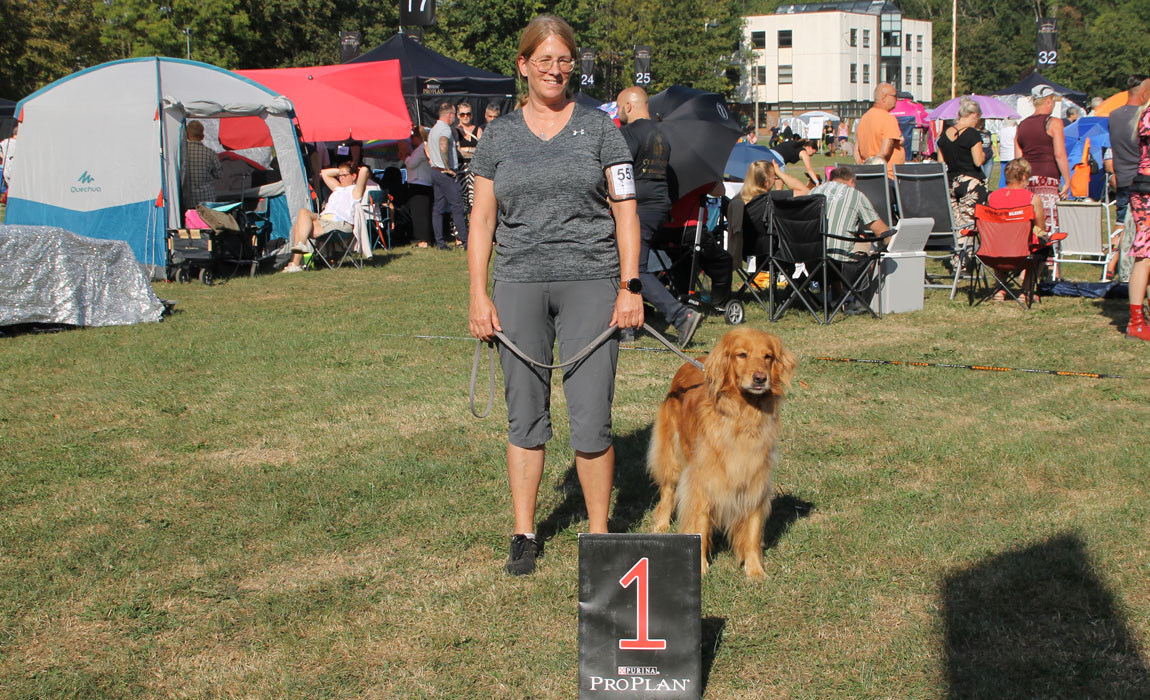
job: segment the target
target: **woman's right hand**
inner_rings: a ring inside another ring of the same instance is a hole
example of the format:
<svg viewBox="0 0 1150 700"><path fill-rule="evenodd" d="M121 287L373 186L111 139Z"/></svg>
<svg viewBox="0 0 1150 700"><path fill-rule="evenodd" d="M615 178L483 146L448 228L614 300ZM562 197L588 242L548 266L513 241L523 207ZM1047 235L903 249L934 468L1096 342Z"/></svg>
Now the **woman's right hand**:
<svg viewBox="0 0 1150 700"><path fill-rule="evenodd" d="M470 303L469 329L473 337L489 342L495 339L494 331L502 331L496 308L487 294L473 296Z"/></svg>

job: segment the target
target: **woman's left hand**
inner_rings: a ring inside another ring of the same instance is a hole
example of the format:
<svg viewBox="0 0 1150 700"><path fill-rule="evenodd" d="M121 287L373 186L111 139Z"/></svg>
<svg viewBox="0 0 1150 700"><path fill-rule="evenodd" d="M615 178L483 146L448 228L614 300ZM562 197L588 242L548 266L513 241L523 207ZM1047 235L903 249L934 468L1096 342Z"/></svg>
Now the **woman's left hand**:
<svg viewBox="0 0 1150 700"><path fill-rule="evenodd" d="M639 328L643 326L644 314L642 296L631 292L624 288L620 288L610 323L620 328Z"/></svg>

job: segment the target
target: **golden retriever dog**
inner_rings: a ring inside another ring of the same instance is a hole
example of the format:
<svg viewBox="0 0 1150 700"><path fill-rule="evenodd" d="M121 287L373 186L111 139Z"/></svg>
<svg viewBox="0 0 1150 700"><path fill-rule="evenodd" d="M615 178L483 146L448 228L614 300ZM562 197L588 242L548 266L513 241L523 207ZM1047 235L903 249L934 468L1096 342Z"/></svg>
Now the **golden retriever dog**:
<svg viewBox="0 0 1150 700"><path fill-rule="evenodd" d="M655 419L647 462L648 470L660 489L660 499L654 514L654 531L666 532L676 505L680 532L702 535L702 573L707 573L710 532L714 529L724 530L733 551L750 578L763 578L762 541L764 526L770 513L781 406L796 364L794 356L784 348L779 337L752 328L739 328L726 333L704 361L704 372L688 362L678 370Z"/></svg>

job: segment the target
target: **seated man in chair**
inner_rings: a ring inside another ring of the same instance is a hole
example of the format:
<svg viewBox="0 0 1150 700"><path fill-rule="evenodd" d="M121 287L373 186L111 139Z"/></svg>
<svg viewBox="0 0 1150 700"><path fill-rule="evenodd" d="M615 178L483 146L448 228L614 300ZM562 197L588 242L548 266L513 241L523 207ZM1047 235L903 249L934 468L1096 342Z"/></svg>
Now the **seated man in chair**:
<svg viewBox="0 0 1150 700"><path fill-rule="evenodd" d="M336 231L350 234L354 232L355 208L364 195L369 177L369 168L361 165L357 170L349 160L335 167L322 170L321 175L331 193L321 213L317 215L306 208L300 210L292 230L292 260L282 271L290 273L302 271L302 256L311 251L311 239Z"/></svg>
<svg viewBox="0 0 1150 700"><path fill-rule="evenodd" d="M876 237L882 237L889 229L888 225L881 219L868 199L855 188L855 173L851 167L843 165L836 168L830 173L828 181L814 188L810 194L823 194L826 198L827 231L829 235L858 239L853 243L829 237L827 244L828 256L839 262L845 278L852 284L866 269L869 262L866 258L871 251L873 241L859 235L864 228ZM871 292L869 284L864 295L868 298L856 299L844 308L845 314L865 312Z"/></svg>

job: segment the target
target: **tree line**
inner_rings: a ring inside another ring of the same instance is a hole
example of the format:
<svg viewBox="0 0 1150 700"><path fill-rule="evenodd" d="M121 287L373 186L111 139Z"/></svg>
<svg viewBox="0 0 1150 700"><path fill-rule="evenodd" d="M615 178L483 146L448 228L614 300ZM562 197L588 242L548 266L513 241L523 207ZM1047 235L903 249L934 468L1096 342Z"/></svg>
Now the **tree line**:
<svg viewBox="0 0 1150 700"><path fill-rule="evenodd" d="M227 68L265 68L338 63L338 39L340 31L360 31L366 49L391 37L398 28L398 3L336 0L5 0L0 8L0 96L17 99L65 75L112 59L160 55L191 58ZM740 46L743 15L773 13L777 0L439 0L436 25L423 29L424 44L467 64L512 76L519 32L532 17L545 11L561 15L574 26L580 46L596 51L595 83L584 90L606 100L631 83L634 45L652 46L652 92L676 83L731 95L738 84L745 48ZM1043 72L1050 79L1094 96L1124 89L1127 75L1149 71L1150 35L1143 28L1150 0L1083 0L1070 5L1038 0L958 0L957 92L991 93L1018 81L1035 63L1035 17L1050 16L1059 20L1059 60L1056 68ZM935 101L950 97L951 0L895 0L906 17L933 21Z"/></svg>

